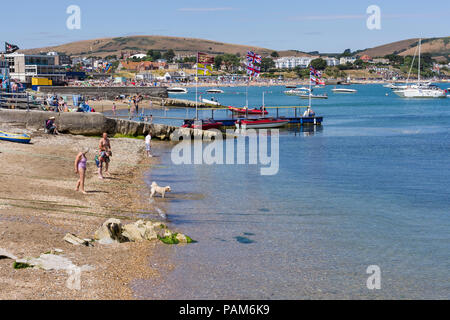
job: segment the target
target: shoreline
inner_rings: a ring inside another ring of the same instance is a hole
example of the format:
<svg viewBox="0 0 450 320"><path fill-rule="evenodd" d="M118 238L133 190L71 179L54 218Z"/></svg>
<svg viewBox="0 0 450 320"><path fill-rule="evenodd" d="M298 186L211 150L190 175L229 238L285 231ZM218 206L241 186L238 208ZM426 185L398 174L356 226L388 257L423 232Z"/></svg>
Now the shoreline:
<svg viewBox="0 0 450 320"><path fill-rule="evenodd" d="M69 275L64 271L46 271L38 269L13 269L13 259L0 259L0 284L2 288L0 299L135 299L130 283L137 279L157 279L160 273L150 266L149 260L162 244L158 242L135 242L107 245L94 244L94 247L74 246L62 240L66 233L71 233L83 238L93 238L95 231L110 217L120 218L123 224L140 220L146 212L152 220L161 221L148 201L148 188L144 180L151 167L158 163L158 158L146 158L144 154L143 141L135 139L111 139L114 156L111 162L111 177L102 181L98 179L95 164L92 159L98 143L98 138L68 135L50 136L24 130L20 130L32 135L32 145L22 145L0 141L0 160L4 164L0 170L0 174L4 182L0 187L0 233L1 247L19 258L36 257L44 253L57 249L64 250L61 255L69 259L77 266L88 265L95 268L91 271L83 272L81 279L81 291L71 290L65 286ZM74 191L77 177L73 172L73 162L78 150L86 146L90 147L86 186L87 196ZM152 144L157 151L164 143L156 141ZM169 261L158 261L159 265L170 265ZM1 128L4 130L19 131L17 128Z"/></svg>

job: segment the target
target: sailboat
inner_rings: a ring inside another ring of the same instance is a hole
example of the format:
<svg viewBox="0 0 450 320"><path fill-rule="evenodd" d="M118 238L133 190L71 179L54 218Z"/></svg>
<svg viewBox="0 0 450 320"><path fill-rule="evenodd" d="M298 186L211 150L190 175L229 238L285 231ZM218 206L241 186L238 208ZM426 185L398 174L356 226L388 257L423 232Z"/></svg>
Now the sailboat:
<svg viewBox="0 0 450 320"><path fill-rule="evenodd" d="M418 81L416 85L407 85L403 88L400 88L392 91L397 95L402 98L446 98L446 91L434 85L421 83L421 40L420 38L418 48L419 52L418 57ZM414 64L414 60L416 55L415 54L412 62L411 71ZM409 75L408 78L409 81Z"/></svg>

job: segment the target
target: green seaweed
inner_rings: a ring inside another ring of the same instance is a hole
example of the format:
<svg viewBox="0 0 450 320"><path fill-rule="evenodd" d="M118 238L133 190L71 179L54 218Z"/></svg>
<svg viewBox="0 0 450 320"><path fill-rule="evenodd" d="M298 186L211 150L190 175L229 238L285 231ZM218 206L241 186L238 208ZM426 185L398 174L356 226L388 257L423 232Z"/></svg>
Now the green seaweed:
<svg viewBox="0 0 450 320"><path fill-rule="evenodd" d="M178 234L179 233L175 233L170 236L162 237L158 236L158 239L165 244L170 245L176 245L180 243L176 238ZM196 243L197 242L188 236L185 236L188 244L192 243Z"/></svg>
<svg viewBox="0 0 450 320"><path fill-rule="evenodd" d="M21 269L32 268L32 266L26 263L14 262L13 264L13 268L16 269Z"/></svg>

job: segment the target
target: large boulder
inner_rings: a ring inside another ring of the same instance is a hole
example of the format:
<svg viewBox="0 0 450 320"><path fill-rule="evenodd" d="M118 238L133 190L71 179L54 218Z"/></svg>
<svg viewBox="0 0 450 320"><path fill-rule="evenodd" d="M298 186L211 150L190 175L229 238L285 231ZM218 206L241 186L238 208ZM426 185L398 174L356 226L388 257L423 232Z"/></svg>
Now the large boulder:
<svg viewBox="0 0 450 320"><path fill-rule="evenodd" d="M133 224L129 224L124 226L122 235L127 238L131 241L143 241L145 240L150 241L158 239L158 232L166 227L160 223L139 220Z"/></svg>
<svg viewBox="0 0 450 320"><path fill-rule="evenodd" d="M120 243L129 241L129 239L124 236L123 235L123 227L121 221L117 219L111 218L102 224L102 225L95 233L94 238L97 240L106 240L110 239L112 240Z"/></svg>

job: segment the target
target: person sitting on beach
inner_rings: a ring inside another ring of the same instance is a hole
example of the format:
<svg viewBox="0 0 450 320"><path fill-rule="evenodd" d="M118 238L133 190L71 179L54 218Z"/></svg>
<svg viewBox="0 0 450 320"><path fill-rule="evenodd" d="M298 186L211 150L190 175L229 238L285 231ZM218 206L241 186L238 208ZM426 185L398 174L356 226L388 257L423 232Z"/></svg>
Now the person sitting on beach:
<svg viewBox="0 0 450 320"><path fill-rule="evenodd" d="M85 177L87 166L87 160L86 155L89 151L89 148L87 148L78 154L75 160L75 173L79 174L79 179L76 186L76 190L77 192L81 190L82 194L86 194L85 189Z"/></svg>
<svg viewBox="0 0 450 320"><path fill-rule="evenodd" d="M50 117L46 122L46 123L45 127L48 133L51 134L55 135L59 134L56 127L55 122L56 117Z"/></svg>

